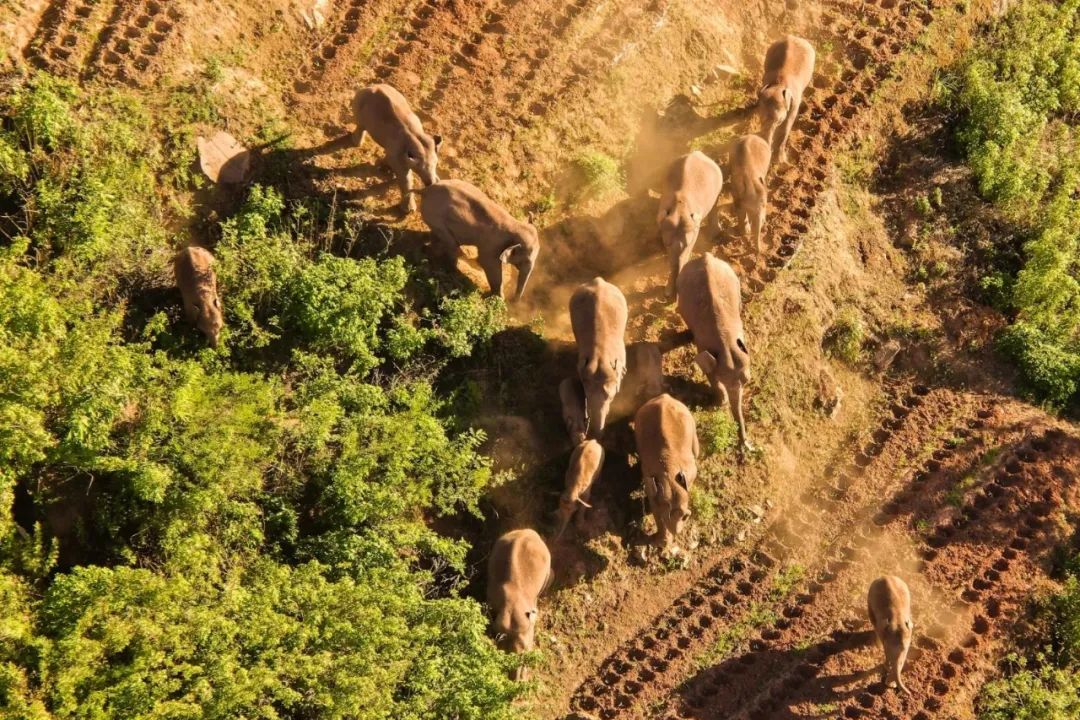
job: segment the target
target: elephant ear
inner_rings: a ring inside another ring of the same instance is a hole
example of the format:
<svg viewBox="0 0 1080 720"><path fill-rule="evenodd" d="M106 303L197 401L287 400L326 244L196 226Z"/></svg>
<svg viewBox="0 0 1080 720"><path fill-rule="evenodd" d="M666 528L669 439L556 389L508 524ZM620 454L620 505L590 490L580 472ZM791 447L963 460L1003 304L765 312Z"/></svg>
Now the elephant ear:
<svg viewBox="0 0 1080 720"><path fill-rule="evenodd" d="M500 255L500 261L503 263L508 263L511 254L518 248L522 247L521 243L517 243L505 249Z"/></svg>
<svg viewBox="0 0 1080 720"><path fill-rule="evenodd" d="M701 351L695 358L695 362L699 366L706 376L711 377L716 368L716 357L707 351Z"/></svg>
<svg viewBox="0 0 1080 720"><path fill-rule="evenodd" d="M689 492L688 481L685 473L681 470L675 475L675 482L685 491Z"/></svg>

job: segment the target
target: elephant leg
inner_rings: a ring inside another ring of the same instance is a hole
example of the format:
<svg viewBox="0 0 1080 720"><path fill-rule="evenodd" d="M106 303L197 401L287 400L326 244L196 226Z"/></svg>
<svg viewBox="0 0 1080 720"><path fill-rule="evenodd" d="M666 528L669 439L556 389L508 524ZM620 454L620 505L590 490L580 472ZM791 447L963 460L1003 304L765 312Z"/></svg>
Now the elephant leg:
<svg viewBox="0 0 1080 720"><path fill-rule="evenodd" d="M489 284L490 294L494 296L502 297L503 268L503 264L498 255L493 256L485 256L480 259L481 265Z"/></svg>
<svg viewBox="0 0 1080 720"><path fill-rule="evenodd" d="M411 171L406 167L401 168L395 168L402 197L401 204L401 211L407 214L412 213L416 208L416 204L415 197L412 191L412 176Z"/></svg>
<svg viewBox="0 0 1080 720"><path fill-rule="evenodd" d="M777 146L774 151L778 151L778 159L779 163L787 163L787 151L786 144L790 133L796 120L797 114L801 104L801 97L795 97L791 102L787 116L779 135Z"/></svg>
<svg viewBox="0 0 1080 720"><path fill-rule="evenodd" d="M737 425L739 445L741 451L748 451L754 449L748 439L746 431L742 408L742 397L743 393L742 382L736 381L726 386L731 413Z"/></svg>
<svg viewBox="0 0 1080 720"><path fill-rule="evenodd" d="M751 231L751 235L750 240L758 255L762 255L761 235L765 213L763 205L759 205L757 209L749 214L749 220Z"/></svg>

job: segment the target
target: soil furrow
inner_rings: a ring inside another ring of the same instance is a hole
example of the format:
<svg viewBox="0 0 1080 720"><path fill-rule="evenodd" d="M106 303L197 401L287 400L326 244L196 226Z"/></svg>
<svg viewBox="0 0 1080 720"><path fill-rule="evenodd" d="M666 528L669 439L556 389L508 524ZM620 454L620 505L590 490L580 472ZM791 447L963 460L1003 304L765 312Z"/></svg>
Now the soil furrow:
<svg viewBox="0 0 1080 720"><path fill-rule="evenodd" d="M794 657L787 672L779 673L766 662L758 678L741 678L744 687L759 687L771 677L778 678L747 702L728 702L725 707L709 707L704 700L713 696L729 701L734 690L718 680L706 685L677 711L676 716L697 718L728 717L769 718L801 716L796 710L803 702L829 706L831 713L840 707L843 717L910 717L913 708L923 704L923 716L942 707L941 700L965 666L973 665L973 648L999 624L1008 620L1026 595L1024 587L1012 587L1013 597L990 592L1010 577L1021 578L1015 569L1044 537L1049 525L1046 518L1056 504L1057 497L1043 489L1052 484L1050 477L1033 474L1022 490L1015 477L1004 486L1014 490L1000 492L1000 469L1013 461L1009 460L983 471L984 487L974 492L950 528L946 544L932 539L915 584L928 583L932 589L942 587L933 581L936 569L958 567L968 578L971 585L952 600L938 601L936 608L925 607L905 676L916 700L885 691L881 683L869 683L864 690L841 694L831 681L853 666L870 667L862 676L875 676L876 662L853 657L843 658L843 654L879 657L880 650L867 646L871 633L832 629L825 642L807 645L806 652L792 653L799 645L798 636L776 637L771 645L761 644L754 655L745 655L732 661L731 668L747 667L779 650L782 657ZM818 618L826 629L835 617L860 616L864 609L860 606L821 608ZM982 561L972 563L963 549L977 543ZM985 647L976 655L984 668L992 665ZM996 529L991 533L984 532L989 523ZM1034 442L1049 446L1045 437ZM725 676L724 668L716 668L717 675ZM947 652L951 639L955 639L952 652ZM854 548L868 547L864 540ZM885 537L887 529L880 530L879 537ZM859 582L856 590L861 590L866 582ZM840 702L828 702L839 694ZM985 479L998 473L997 479Z"/></svg>
<svg viewBox="0 0 1080 720"><path fill-rule="evenodd" d="M54 4L45 13L36 35L27 48L27 56L38 67L59 75L78 76L95 48L98 35L119 9L115 1L79 0L63 0Z"/></svg>
<svg viewBox="0 0 1080 720"><path fill-rule="evenodd" d="M155 0L145 0L126 4L119 8L107 26L91 58L86 74L98 74L133 84L144 84L156 76L160 58L176 34L177 26L186 18L180 7Z"/></svg>

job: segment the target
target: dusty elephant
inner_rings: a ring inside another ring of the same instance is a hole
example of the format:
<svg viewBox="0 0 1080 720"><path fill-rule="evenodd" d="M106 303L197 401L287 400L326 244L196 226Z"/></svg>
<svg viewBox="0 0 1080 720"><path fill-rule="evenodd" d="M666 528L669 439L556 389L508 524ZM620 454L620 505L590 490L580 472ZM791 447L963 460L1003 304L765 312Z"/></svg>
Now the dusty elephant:
<svg viewBox="0 0 1080 720"><path fill-rule="evenodd" d="M911 614L911 601L909 588L901 578L894 576L883 576L873 581L870 586L867 601L869 618L884 653L884 661L882 669L882 683L887 687L891 681L903 692L910 693L900 676L907 657L913 634L913 624Z"/></svg>
<svg viewBox="0 0 1080 720"><path fill-rule="evenodd" d="M582 516L582 509L592 508L589 502L592 487L599 477L604 459L604 451L598 441L586 440L576 447L571 456L565 479L564 490L560 498L557 514L558 526L558 535L562 534L570 520L575 516L580 520Z"/></svg>
<svg viewBox="0 0 1080 720"><path fill-rule="evenodd" d="M662 394L645 403L637 412L634 422L634 432L644 488L658 529L653 540L662 547L669 548L690 516L690 490L696 478L699 445L694 418L686 406L668 394Z"/></svg>
<svg viewBox="0 0 1080 720"><path fill-rule="evenodd" d="M572 328L577 343L578 357L577 369L585 394L589 438L598 438L602 435L612 403L620 388L627 369L625 335L628 313L627 303L621 291L614 285L597 277L578 288L571 297L569 304Z"/></svg>
<svg viewBox="0 0 1080 720"><path fill-rule="evenodd" d="M706 254L689 262L680 274L678 282L678 311L689 329L699 352L695 360L717 393L720 404L727 400L737 424L740 449L744 451L752 449L746 433L742 410L743 387L749 380L750 361L741 316L741 293L739 279L729 264L710 254Z"/></svg>
<svg viewBox="0 0 1080 720"><path fill-rule="evenodd" d="M442 140L439 135L429 135L423 129L421 123L402 94L390 85L378 84L357 91L352 101L352 109L356 125L355 136L356 144L361 147L368 134L384 149L386 161L397 177L402 196L401 206L404 212L412 212L415 208L415 199L412 193L411 173L415 172L426 186L439 182L437 170L438 158L437 150Z"/></svg>
<svg viewBox="0 0 1080 720"><path fill-rule="evenodd" d="M563 420L572 444L576 446L585 441L588 429L588 424L586 416L585 397L583 387L578 377L567 377L559 384L559 391Z"/></svg>
<svg viewBox="0 0 1080 720"><path fill-rule="evenodd" d="M538 597L553 579L550 553L542 538L533 529L520 529L506 533L496 541L489 558L487 596L493 619L493 629L498 647L507 652L527 652L533 649L538 613ZM524 668L519 668L514 679L524 679Z"/></svg>
<svg viewBox="0 0 1080 720"><path fill-rule="evenodd" d="M217 288L216 275L213 269L214 258L210 252L203 248L191 246L180 251L174 261L174 276L182 297L187 320L193 324L206 335L212 348L217 346L223 323L222 308Z"/></svg>
<svg viewBox="0 0 1080 720"><path fill-rule="evenodd" d="M722 188L722 172L717 164L700 151L695 151L676 160L669 168L659 206L657 218L662 240L668 255L670 274L667 290L669 300L674 298L676 279L680 271L692 254L704 218L711 218L717 223L716 205Z"/></svg>
<svg viewBox="0 0 1080 720"><path fill-rule="evenodd" d="M517 269L517 287L514 300L521 298L534 269L540 247L538 232L533 225L517 220L472 184L459 180L440 181L423 190L420 209L423 219L442 243L444 252L450 256L456 256L459 246L477 246L478 260L488 280L491 294L502 296L503 264L508 263Z"/></svg>
<svg viewBox="0 0 1080 720"><path fill-rule="evenodd" d="M744 135L735 140L731 152L729 182L733 199L736 222L744 235L748 237L753 249L760 255L762 251L761 242L761 234L765 220L768 195L766 182L766 178L771 160L771 152L768 142L756 135Z"/></svg>
<svg viewBox="0 0 1080 720"><path fill-rule="evenodd" d="M763 83L758 95L758 109L762 136L770 145L773 157L780 163L786 162L786 142L792 128L801 105L804 92L811 82L815 64L816 53L810 43L804 39L792 35L788 35L769 46L765 57Z"/></svg>

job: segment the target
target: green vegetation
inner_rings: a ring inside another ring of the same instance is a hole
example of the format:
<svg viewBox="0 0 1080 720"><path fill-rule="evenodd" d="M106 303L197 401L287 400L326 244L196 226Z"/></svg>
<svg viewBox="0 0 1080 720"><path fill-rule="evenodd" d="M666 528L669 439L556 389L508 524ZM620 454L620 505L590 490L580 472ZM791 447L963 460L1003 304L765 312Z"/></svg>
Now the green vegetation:
<svg viewBox="0 0 1080 720"><path fill-rule="evenodd" d="M1005 660L1003 678L988 683L981 692L978 704L981 720L1067 720L1080 715L1080 555L1074 555L1062 568L1064 579L1061 591L1037 602L1034 613L1041 636L1035 644L1042 648L1028 657L1012 654Z"/></svg>
<svg viewBox="0 0 1080 720"><path fill-rule="evenodd" d="M959 118L957 134L983 195L1000 207L1004 214L1020 228L1026 240L1017 259L1008 247L1000 247L981 284L988 300L1007 311L1013 321L998 341L1002 351L1015 361L1030 392L1058 407L1080 400L1080 200L1075 192L1080 181L1080 135L1077 128L1080 106L1080 0L1053 2L1026 1L1018 3L983 42L979 43L941 85Z"/></svg>
<svg viewBox="0 0 1080 720"><path fill-rule="evenodd" d="M586 151L574 158L572 165L576 195L580 198L585 199L602 197L624 186L624 177L618 161L605 153L598 151Z"/></svg>
<svg viewBox="0 0 1080 720"><path fill-rule="evenodd" d="M861 359L863 355L862 347L866 336L866 329L861 317L855 308L848 307L841 310L831 326L826 333L823 342L824 348L831 357L839 358L850 365L856 365Z"/></svg>
<svg viewBox="0 0 1080 720"><path fill-rule="evenodd" d="M506 676L517 660L498 652L488 638L481 605L461 594L468 545L432 531L426 518L476 510L479 497L495 482L487 460L476 451L483 436L468 429L436 389L449 358L469 355L502 327L503 305L475 294L446 294L397 256L346 258L326 253L322 235L298 230L330 222L311 204L292 207L273 189L254 187L240 210L222 223L215 251L228 328L217 351L180 318L179 294L171 288L171 256L181 241L170 236L158 186L178 177L140 102L121 92L88 93L40 74L9 87L0 98L5 120L0 137L0 191L5 209L0 256L0 716L41 719L57 718L508 718L517 715L509 703L523 690Z"/></svg>
<svg viewBox="0 0 1080 720"><path fill-rule="evenodd" d="M735 447L738 437L737 425L728 410L722 406L708 409L701 409L694 412L695 423L702 452L706 457L727 451Z"/></svg>

